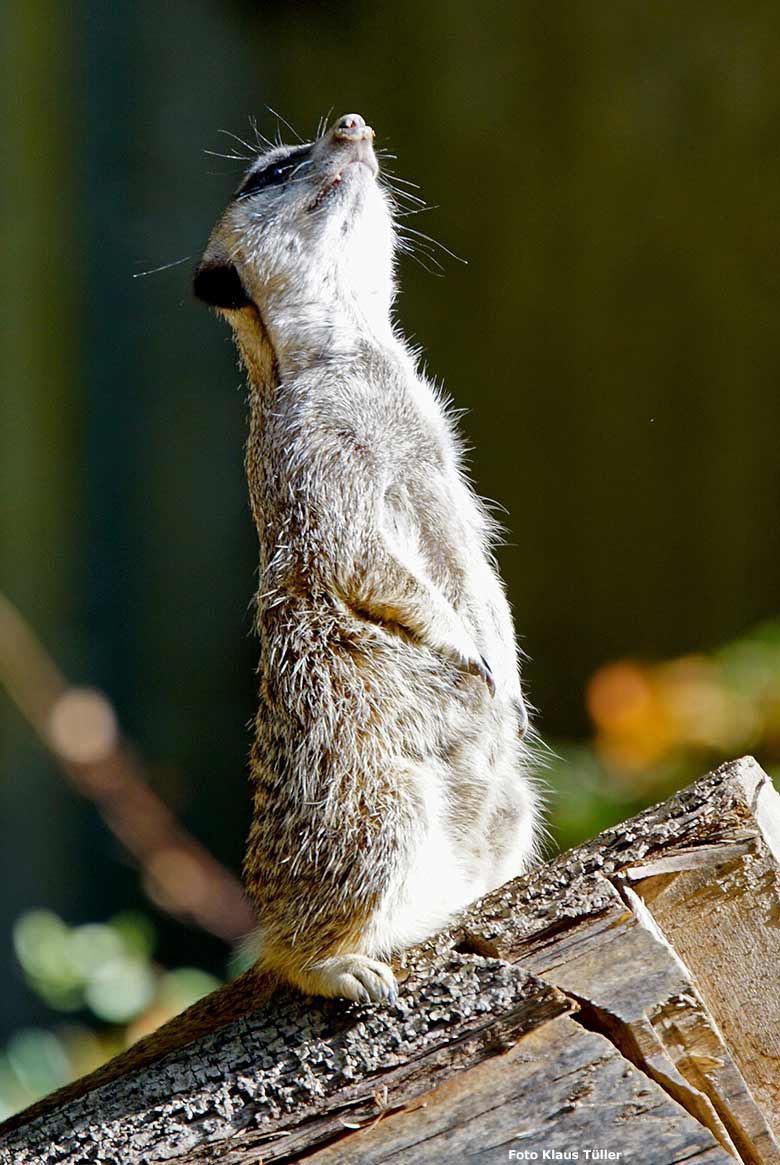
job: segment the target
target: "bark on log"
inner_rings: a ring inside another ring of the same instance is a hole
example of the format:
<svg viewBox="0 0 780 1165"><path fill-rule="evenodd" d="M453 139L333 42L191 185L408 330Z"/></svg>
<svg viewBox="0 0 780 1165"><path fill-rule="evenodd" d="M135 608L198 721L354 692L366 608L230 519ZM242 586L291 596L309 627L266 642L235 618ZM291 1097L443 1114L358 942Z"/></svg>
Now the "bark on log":
<svg viewBox="0 0 780 1165"><path fill-rule="evenodd" d="M306 1160L317 1165L538 1160L622 1161L656 1165L684 1162L780 1164L780 798L757 764L749 757L724 766L671 799L498 890L472 907L458 924L407 954L398 1009L315 1001L279 992L268 1005L156 1062L73 1098L54 1097L7 1123L0 1150L3 1165L99 1162L217 1162L223 1165Z"/></svg>

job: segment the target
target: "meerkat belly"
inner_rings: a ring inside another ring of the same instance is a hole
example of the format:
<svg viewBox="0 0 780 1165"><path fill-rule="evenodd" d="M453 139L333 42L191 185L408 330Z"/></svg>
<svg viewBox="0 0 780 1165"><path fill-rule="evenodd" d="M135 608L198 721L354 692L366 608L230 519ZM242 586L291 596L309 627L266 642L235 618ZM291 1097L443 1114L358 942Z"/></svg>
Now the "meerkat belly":
<svg viewBox="0 0 780 1165"><path fill-rule="evenodd" d="M452 742L449 757L430 757L414 766L398 757L397 762L415 806L416 829L406 857L378 907L372 925L376 951L400 949L437 931L452 915L522 870L529 851L530 809L509 752L499 759L494 744L470 738Z"/></svg>
<svg viewBox="0 0 780 1165"><path fill-rule="evenodd" d="M381 902L372 921L371 944L377 952L388 953L419 941L438 930L453 914L481 894L482 884L464 853L451 823L446 792L447 775L432 762L407 774L416 792L417 828L405 865L398 869Z"/></svg>

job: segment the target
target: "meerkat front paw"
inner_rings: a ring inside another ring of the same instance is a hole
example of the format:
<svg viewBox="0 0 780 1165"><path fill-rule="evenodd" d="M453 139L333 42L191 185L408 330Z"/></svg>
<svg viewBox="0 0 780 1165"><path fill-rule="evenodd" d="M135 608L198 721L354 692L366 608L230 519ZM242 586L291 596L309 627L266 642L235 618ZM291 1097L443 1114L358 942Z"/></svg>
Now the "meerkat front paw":
<svg viewBox="0 0 780 1165"><path fill-rule="evenodd" d="M307 992L328 997L339 997L359 1002L389 1002L394 1004L397 1000L397 984L391 968L386 964L358 954L349 954L328 958L309 968L302 977L300 985Z"/></svg>
<svg viewBox="0 0 780 1165"><path fill-rule="evenodd" d="M455 617L451 622L451 626L441 629L433 628L432 644L449 655L467 672L482 679L485 683L491 696L495 696L496 686L490 663L477 650L470 635L459 618Z"/></svg>
<svg viewBox="0 0 780 1165"><path fill-rule="evenodd" d="M496 683L490 666L484 656L478 655L466 655L459 653L453 653L455 659L466 673L482 679L486 685L491 698L495 696L496 690Z"/></svg>
<svg viewBox="0 0 780 1165"><path fill-rule="evenodd" d="M491 697L495 696L496 686L491 668L484 656L480 656L478 660L467 660L466 667L470 673L482 678L486 684Z"/></svg>

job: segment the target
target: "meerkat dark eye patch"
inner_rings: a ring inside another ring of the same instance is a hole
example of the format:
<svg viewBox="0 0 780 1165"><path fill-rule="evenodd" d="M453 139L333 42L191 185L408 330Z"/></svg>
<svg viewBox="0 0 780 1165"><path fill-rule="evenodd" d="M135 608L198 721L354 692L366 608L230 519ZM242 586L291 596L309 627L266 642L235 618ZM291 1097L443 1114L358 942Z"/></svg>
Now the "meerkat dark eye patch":
<svg viewBox="0 0 780 1165"><path fill-rule="evenodd" d="M311 146L302 146L291 151L287 154L250 173L235 195L235 200L241 200L249 197L266 188L282 184L290 178L295 170L303 163L307 161L311 151Z"/></svg>
<svg viewBox="0 0 780 1165"><path fill-rule="evenodd" d="M247 294L235 266L229 263L203 262L196 270L193 281L193 290L196 297L210 306L227 310L237 310L251 305L252 301Z"/></svg>

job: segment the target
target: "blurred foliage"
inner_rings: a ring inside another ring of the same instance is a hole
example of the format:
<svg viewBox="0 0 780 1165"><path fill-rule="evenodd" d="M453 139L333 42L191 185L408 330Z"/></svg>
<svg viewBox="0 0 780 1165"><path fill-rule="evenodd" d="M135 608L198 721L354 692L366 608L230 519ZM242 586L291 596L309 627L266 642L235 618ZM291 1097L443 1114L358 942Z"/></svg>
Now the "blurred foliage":
<svg viewBox="0 0 780 1165"><path fill-rule="evenodd" d="M593 728L593 738L585 744L559 744L545 774L553 790L550 803L550 828L556 843L565 849L661 799L727 759L753 752L771 775L780 775L780 619L765 622L711 654L688 655L669 661L650 663L627 659L612 662L597 670L586 686L585 700Z"/></svg>
<svg viewBox="0 0 780 1165"><path fill-rule="evenodd" d="M153 960L155 937L153 925L145 915L134 911L118 914L106 922L70 926L51 910L33 910L22 915L14 925L13 940L16 957L27 984L53 1012L73 1017L57 1023L50 1029L23 1027L12 1034L0 1056L0 1119L71 1080L90 1071L218 986L220 981L205 971L191 966L165 970Z"/></svg>

